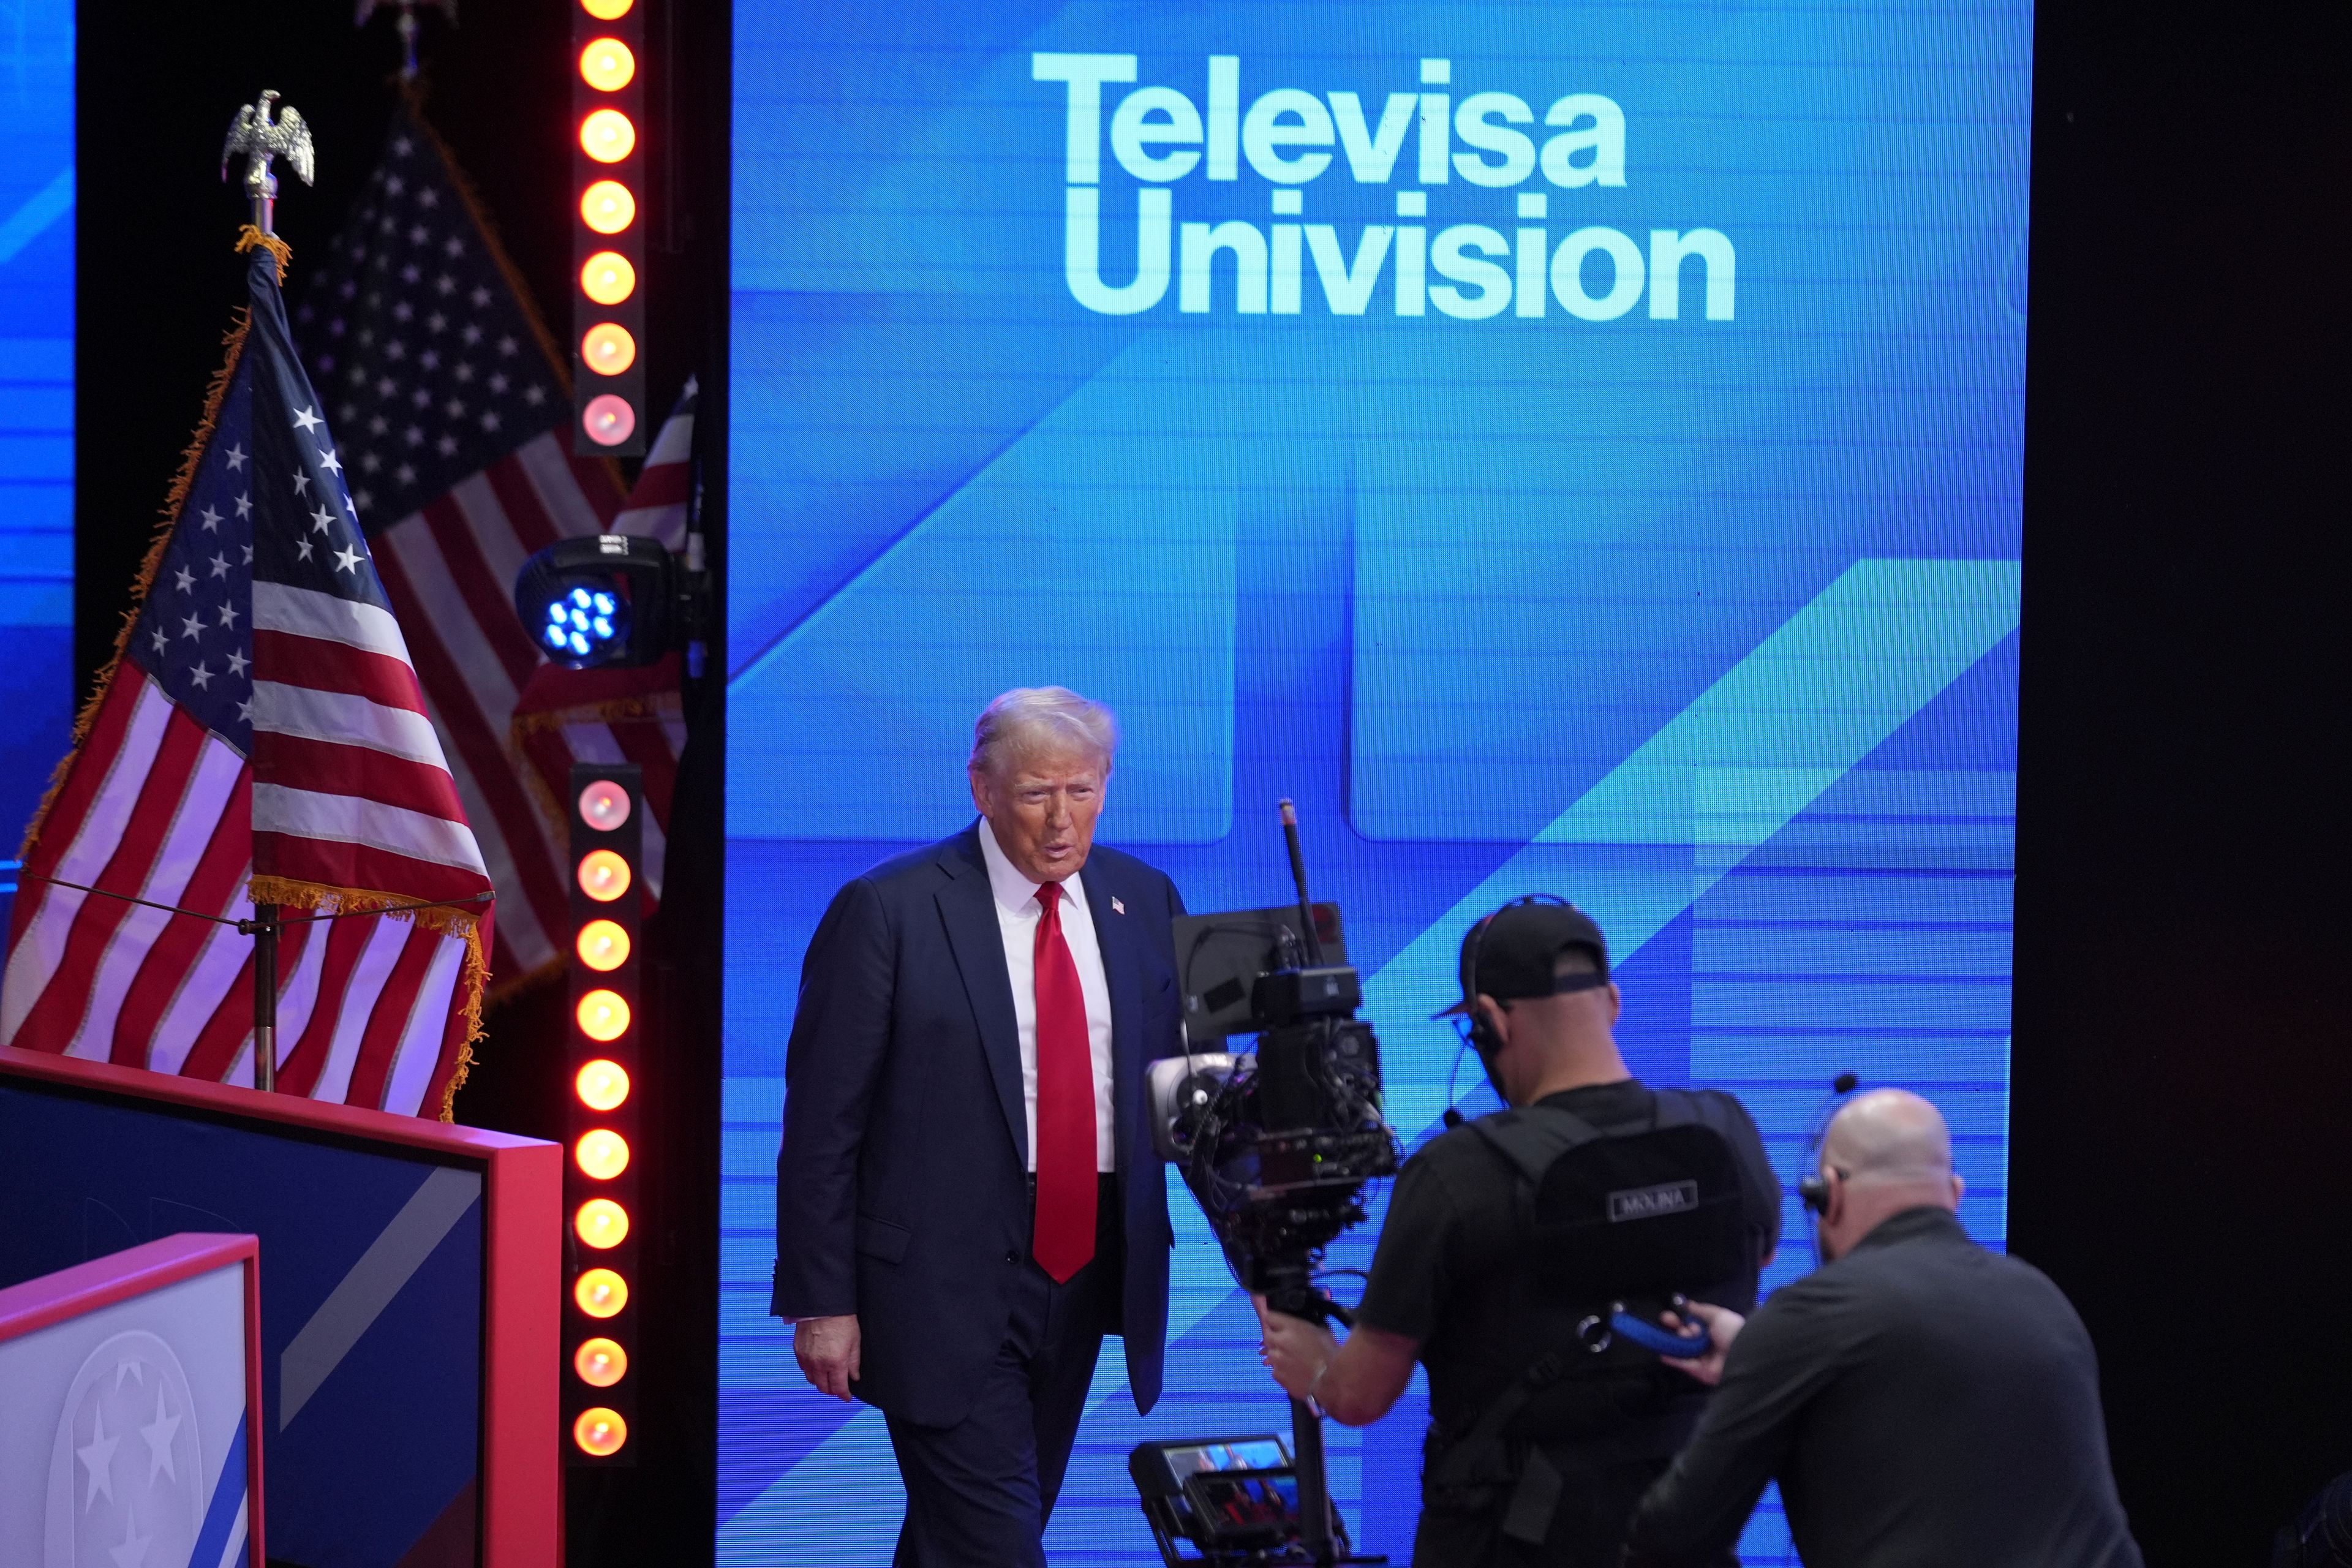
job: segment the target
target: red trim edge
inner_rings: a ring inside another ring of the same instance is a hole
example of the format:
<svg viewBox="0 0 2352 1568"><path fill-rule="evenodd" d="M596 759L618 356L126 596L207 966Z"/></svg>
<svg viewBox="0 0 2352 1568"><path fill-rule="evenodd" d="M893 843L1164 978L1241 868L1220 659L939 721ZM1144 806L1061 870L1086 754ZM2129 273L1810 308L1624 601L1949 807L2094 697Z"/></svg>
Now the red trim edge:
<svg viewBox="0 0 2352 1568"><path fill-rule="evenodd" d="M49 1053L0 1047L0 1076L14 1074L44 1081L126 1094L135 1097L487 1160L504 1151L557 1147L532 1139L287 1094L261 1093L247 1088Z"/></svg>

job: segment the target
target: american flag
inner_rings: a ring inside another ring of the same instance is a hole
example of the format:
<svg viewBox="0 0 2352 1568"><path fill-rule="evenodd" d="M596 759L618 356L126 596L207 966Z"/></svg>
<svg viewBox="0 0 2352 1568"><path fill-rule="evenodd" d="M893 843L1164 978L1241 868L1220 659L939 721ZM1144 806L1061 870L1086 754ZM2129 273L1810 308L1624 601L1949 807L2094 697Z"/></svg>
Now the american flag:
<svg viewBox="0 0 2352 1568"><path fill-rule="evenodd" d="M511 584L529 554L559 538L632 526L611 464L571 455L569 399L558 356L440 142L406 100L394 114L383 156L295 316L297 331L346 444L354 501L411 647L429 713L500 899L493 986L510 985L559 963L569 922L563 812L514 731L519 701L546 662L511 609ZM642 760L673 773L683 730L614 710L572 713L557 729L582 760ZM677 487L682 519L684 468L665 462L659 441L638 487ZM648 866L648 892L658 892L658 866Z"/></svg>
<svg viewBox="0 0 2352 1568"><path fill-rule="evenodd" d="M257 248L249 273L251 307L183 477L171 528L148 564L142 604L53 797L36 824L0 993L0 1042L208 1079L251 1081L252 941L226 925L58 886L65 881L229 919L249 917L254 895L299 911L476 898L490 890L487 870L424 704L403 630L356 520L345 457L295 355L270 254ZM479 1006L490 915L487 905L293 922L279 948L279 1090L408 1113L446 1113Z"/></svg>

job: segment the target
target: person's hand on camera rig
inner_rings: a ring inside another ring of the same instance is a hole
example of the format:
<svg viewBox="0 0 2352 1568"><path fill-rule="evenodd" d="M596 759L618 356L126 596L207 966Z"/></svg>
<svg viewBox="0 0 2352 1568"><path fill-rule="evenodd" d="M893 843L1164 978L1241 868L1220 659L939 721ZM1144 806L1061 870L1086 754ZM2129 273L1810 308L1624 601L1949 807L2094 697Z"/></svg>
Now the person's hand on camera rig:
<svg viewBox="0 0 2352 1568"><path fill-rule="evenodd" d="M1252 1294L1262 1329L1261 1358L1286 1393L1344 1426L1361 1426L1379 1419L1392 1407L1410 1382L1420 1346L1411 1339L1367 1326L1357 1326L1343 1344L1323 1322L1307 1321L1271 1309L1263 1296Z"/></svg>

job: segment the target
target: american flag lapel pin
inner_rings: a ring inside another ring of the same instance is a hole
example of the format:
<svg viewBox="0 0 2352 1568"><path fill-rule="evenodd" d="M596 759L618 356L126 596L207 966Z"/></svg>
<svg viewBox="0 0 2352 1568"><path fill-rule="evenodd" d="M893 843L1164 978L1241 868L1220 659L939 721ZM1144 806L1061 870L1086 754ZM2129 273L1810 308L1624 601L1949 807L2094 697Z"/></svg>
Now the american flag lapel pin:
<svg viewBox="0 0 2352 1568"><path fill-rule="evenodd" d="M1114 912L1122 915L1126 912L1124 904L1118 898L1113 897L1111 900L1111 906Z"/></svg>

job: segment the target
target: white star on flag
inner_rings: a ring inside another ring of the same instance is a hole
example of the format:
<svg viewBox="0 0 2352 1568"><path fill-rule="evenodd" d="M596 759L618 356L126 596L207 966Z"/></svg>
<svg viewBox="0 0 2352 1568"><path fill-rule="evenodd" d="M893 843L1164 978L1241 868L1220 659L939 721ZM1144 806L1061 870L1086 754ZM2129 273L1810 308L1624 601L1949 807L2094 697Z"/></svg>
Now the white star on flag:
<svg viewBox="0 0 2352 1568"><path fill-rule="evenodd" d="M317 415L314 408L306 407L296 412L292 416L296 426L306 433L319 426L322 422Z"/></svg>
<svg viewBox="0 0 2352 1568"><path fill-rule="evenodd" d="M355 572L359 553L356 547L348 547L343 551L340 551L334 553L336 570Z"/></svg>

